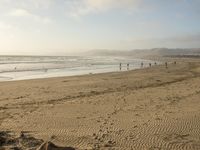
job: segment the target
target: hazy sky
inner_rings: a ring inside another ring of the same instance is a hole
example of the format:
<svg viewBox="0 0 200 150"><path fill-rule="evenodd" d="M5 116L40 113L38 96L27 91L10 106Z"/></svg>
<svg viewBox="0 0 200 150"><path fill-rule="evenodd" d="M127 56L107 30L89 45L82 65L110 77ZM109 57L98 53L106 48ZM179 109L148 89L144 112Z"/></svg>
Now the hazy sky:
<svg viewBox="0 0 200 150"><path fill-rule="evenodd" d="M94 49L114 49L123 50L140 48L173 47L183 48L192 47L190 48L200 47L200 0L0 0L0 54L27 54L58 55L67 54L73 52L81 52Z"/></svg>

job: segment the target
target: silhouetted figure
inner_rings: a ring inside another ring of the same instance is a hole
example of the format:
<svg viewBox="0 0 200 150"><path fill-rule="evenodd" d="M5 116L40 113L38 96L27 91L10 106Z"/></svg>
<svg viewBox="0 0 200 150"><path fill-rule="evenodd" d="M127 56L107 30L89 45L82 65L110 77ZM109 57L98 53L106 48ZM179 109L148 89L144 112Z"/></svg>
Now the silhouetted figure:
<svg viewBox="0 0 200 150"><path fill-rule="evenodd" d="M165 63L165 67L168 68L168 65L166 61Z"/></svg>
<svg viewBox="0 0 200 150"><path fill-rule="evenodd" d="M129 62L127 65L127 70L129 70Z"/></svg>
<svg viewBox="0 0 200 150"><path fill-rule="evenodd" d="M157 65L156 61L154 64Z"/></svg>
<svg viewBox="0 0 200 150"><path fill-rule="evenodd" d="M151 67L151 63L149 63L149 67Z"/></svg>
<svg viewBox="0 0 200 150"><path fill-rule="evenodd" d="M175 66L176 65L176 61L174 61Z"/></svg>
<svg viewBox="0 0 200 150"><path fill-rule="evenodd" d="M120 70L121 72L122 66L121 62L119 66Z"/></svg>
<svg viewBox="0 0 200 150"><path fill-rule="evenodd" d="M143 61L141 64L141 68L143 68L143 64L144 66Z"/></svg>
<svg viewBox="0 0 200 150"><path fill-rule="evenodd" d="M21 135L19 136L23 138L25 136L23 132L21 130L20 134Z"/></svg>

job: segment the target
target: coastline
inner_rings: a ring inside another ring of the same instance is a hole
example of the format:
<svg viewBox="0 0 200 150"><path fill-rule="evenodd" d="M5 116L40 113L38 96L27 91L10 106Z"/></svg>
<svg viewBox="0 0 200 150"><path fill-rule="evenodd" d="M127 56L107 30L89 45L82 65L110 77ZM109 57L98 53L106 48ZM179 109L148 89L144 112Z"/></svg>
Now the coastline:
<svg viewBox="0 0 200 150"><path fill-rule="evenodd" d="M168 149L199 149L200 121L199 97L200 91L200 66L199 62L180 62L175 65L170 63L167 70L164 65L159 65L148 68L122 72L115 72L76 76L26 80L20 81L16 81L0 82L0 122L0 130L5 131L12 131L16 133L25 132L32 135L37 138L47 141L53 136L53 141L57 144L63 146L71 146L80 149L107 149L111 148L116 149L151 149L155 148Z"/></svg>
<svg viewBox="0 0 200 150"><path fill-rule="evenodd" d="M19 57L11 56L9 58L1 56L0 57L1 61L0 62L0 81L11 81L31 79L47 78L56 77L60 77L80 75L93 74L111 72L119 71L119 64L122 63L123 68L122 66L123 71L127 70L127 64L129 64L130 70L134 70L135 69L140 68L141 61L142 62L144 62L144 66L149 64L147 63L155 63L150 60L136 58L116 57L112 58L109 56L100 56L80 57L72 59L75 56L71 56L72 58L71 59L67 57L48 57L44 56L38 57L27 57L23 56ZM54 60L57 59L57 61Z"/></svg>

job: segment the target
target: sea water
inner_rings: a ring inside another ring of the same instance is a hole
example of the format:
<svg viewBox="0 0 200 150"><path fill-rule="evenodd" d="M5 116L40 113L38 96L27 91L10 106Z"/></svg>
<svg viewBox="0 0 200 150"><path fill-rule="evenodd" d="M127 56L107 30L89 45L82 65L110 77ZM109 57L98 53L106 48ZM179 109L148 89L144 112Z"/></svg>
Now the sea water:
<svg viewBox="0 0 200 150"><path fill-rule="evenodd" d="M99 56L0 56L0 81L21 80L29 79L44 78L54 77L69 76L89 74L103 73L108 72L114 72L119 71L119 64L122 63L122 71L127 71L127 63L129 63L129 70L137 69L141 67L141 62L144 62L144 67L153 62L149 60L135 59L124 57Z"/></svg>

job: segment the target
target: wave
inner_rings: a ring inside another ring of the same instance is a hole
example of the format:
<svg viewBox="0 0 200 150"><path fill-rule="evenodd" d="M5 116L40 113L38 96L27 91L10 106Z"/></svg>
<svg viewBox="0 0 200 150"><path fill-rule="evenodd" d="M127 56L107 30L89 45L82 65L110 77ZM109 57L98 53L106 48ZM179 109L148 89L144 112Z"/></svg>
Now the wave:
<svg viewBox="0 0 200 150"><path fill-rule="evenodd" d="M11 78L14 80L18 78L24 78L29 79L30 77L32 78L45 77L56 77L61 75L66 76L71 75L75 75L91 73L99 73L104 72L119 71L119 64L122 63L122 66L125 71L127 69L126 64L129 63L130 67L133 69L139 68L142 61L143 62L147 64L153 61L138 59L134 59L119 57L95 57L87 56L89 57L73 56L37 56L39 57L33 56L14 56L10 57L6 56L0 56L0 76ZM37 77L34 76L37 75Z"/></svg>

